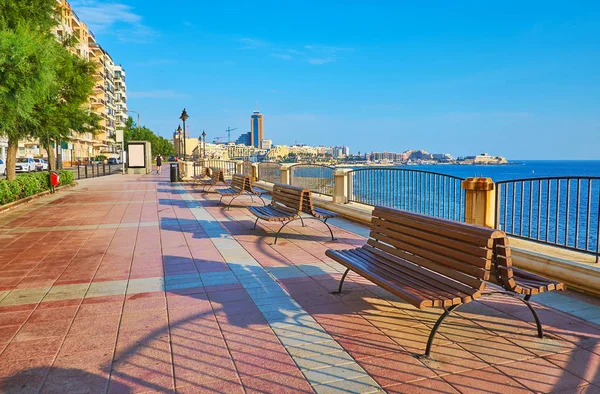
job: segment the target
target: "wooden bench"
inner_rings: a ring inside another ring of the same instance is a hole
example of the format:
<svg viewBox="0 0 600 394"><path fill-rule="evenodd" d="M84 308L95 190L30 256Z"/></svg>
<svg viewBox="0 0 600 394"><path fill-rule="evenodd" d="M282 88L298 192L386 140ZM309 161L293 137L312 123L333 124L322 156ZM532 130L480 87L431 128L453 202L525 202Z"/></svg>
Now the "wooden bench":
<svg viewBox="0 0 600 394"><path fill-rule="evenodd" d="M229 210L233 201L237 198L243 195L250 195L252 202L254 201L253 196L258 196L265 206L266 204L262 196L267 191L257 188L253 188L250 180L250 176L239 174L234 174L231 182L230 187L223 189L218 189L217 192L221 195L220 202L222 203L223 197L233 197L226 206Z"/></svg>
<svg viewBox="0 0 600 394"><path fill-rule="evenodd" d="M426 346L425 356L429 357L434 337L440 325L447 316L459 307L484 295L504 294L517 298L528 306L536 321L539 338L544 335L537 315L529 301L531 295L550 290L564 290L565 285L512 267L506 234L500 231L383 207L376 207L372 215L371 231L367 244L362 247L348 250L328 250L325 254L347 268L341 279L337 293L341 292L343 283L350 270L371 281L418 308L441 307L444 311L433 327ZM500 285L485 293L486 282L490 280L492 268Z"/></svg>
<svg viewBox="0 0 600 394"><path fill-rule="evenodd" d="M211 187L218 185L228 185L229 183L225 180L224 175L224 171L216 168L210 169L209 179L203 179L198 181L199 184L203 186L203 192L208 192ZM208 168L207 171L208 173Z"/></svg>
<svg viewBox="0 0 600 394"><path fill-rule="evenodd" d="M338 216L335 213L314 207L312 201L310 190L305 188L280 184L275 184L272 193L272 200L270 204L262 207L248 207L251 213L257 217L253 229L256 229L257 223L259 219L271 222L285 222L278 231L275 237L274 244L276 244L280 233L286 225L296 220L300 220L305 228L304 219L315 219L325 224L329 230L332 241L335 240L332 230L326 220ZM303 212L311 216L302 216Z"/></svg>

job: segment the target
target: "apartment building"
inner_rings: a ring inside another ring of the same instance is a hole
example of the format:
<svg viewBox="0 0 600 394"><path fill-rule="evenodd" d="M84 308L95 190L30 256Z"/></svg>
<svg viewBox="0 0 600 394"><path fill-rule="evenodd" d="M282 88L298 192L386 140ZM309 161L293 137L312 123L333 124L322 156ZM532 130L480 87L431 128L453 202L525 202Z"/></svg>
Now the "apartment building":
<svg viewBox="0 0 600 394"><path fill-rule="evenodd" d="M109 157L114 157L118 156L117 146L114 138L119 121L124 124L126 117L126 95L125 72L121 65L116 65L110 55L96 40L95 36L84 22L80 19L67 0L57 0L57 5L60 17L60 21L54 32L59 40L72 36L76 40L71 51L78 56L94 63L96 70L94 74L95 84L94 89L89 101L89 110L101 117L99 132L95 135L88 133L72 133L70 140L61 143L63 162L67 164L80 161L86 161L91 157L102 155Z"/></svg>

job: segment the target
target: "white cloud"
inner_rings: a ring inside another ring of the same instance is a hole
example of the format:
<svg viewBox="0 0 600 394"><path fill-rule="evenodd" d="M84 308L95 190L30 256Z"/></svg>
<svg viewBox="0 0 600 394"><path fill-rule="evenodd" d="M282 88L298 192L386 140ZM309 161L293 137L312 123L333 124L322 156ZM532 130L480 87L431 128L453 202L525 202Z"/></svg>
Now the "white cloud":
<svg viewBox="0 0 600 394"><path fill-rule="evenodd" d="M134 12L132 7L128 5L116 2L101 2L97 0L75 0L70 3L83 22L87 24L93 32L104 34L115 34L120 41L127 42L146 43L150 41L158 35L156 31L142 23L142 17Z"/></svg>
<svg viewBox="0 0 600 394"><path fill-rule="evenodd" d="M153 99L168 99L189 97L189 95L187 94L178 93L172 90L151 90L149 91L132 91L127 93L130 98Z"/></svg>
<svg viewBox="0 0 600 394"><path fill-rule="evenodd" d="M316 65L321 65L333 62L336 60L332 58L310 58L307 60L309 64Z"/></svg>
<svg viewBox="0 0 600 394"><path fill-rule="evenodd" d="M289 54L276 53L272 53L271 56L274 57L284 60L292 60L292 56Z"/></svg>
<svg viewBox="0 0 600 394"><path fill-rule="evenodd" d="M276 58L287 61L295 59L298 59L312 65L321 65L334 62L341 58L343 54L353 52L354 48L341 47L322 45L305 45L299 48L284 48L273 43L259 39L247 37L235 40L246 45L241 49L266 50L270 51L270 56Z"/></svg>

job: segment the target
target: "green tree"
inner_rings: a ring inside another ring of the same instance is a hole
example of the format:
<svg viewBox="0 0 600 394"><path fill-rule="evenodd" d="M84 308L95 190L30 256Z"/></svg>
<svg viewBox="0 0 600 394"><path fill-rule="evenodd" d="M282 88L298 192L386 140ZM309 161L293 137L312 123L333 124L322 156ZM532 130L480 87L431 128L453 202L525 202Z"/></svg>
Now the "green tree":
<svg viewBox="0 0 600 394"><path fill-rule="evenodd" d="M157 135L145 126L138 127L131 117L128 117L123 130L124 132L124 137L125 149L127 149L127 145L129 141L149 141L151 144L152 156L155 157L159 153L163 156L171 156L175 154L175 151L172 143L163 137Z"/></svg>
<svg viewBox="0 0 600 394"><path fill-rule="evenodd" d="M15 163L19 140L29 136L23 132L22 125L35 125L37 121L34 115L35 108L49 93L49 88L56 78L51 50L48 37L22 26L17 26L14 30L0 29L0 132L8 137L7 175L9 180L15 180Z"/></svg>

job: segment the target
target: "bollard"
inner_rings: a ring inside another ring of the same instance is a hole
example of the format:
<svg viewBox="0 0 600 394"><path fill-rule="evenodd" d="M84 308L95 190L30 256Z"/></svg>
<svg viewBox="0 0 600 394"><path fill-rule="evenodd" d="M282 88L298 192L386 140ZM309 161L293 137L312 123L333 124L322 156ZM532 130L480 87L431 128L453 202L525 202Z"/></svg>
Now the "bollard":
<svg viewBox="0 0 600 394"><path fill-rule="evenodd" d="M465 191L465 219L466 223L493 228L495 227L496 204L495 185L491 178L468 178L462 182L461 186Z"/></svg>

